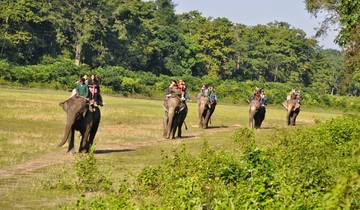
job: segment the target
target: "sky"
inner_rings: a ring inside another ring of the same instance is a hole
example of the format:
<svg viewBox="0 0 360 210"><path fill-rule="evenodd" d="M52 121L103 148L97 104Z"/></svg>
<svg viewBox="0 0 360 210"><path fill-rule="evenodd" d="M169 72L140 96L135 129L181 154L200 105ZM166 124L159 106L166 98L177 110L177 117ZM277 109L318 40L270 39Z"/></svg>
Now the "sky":
<svg viewBox="0 0 360 210"><path fill-rule="evenodd" d="M281 21L289 23L293 27L302 29L307 33L308 37L313 37L316 32L315 28L320 26L321 19L317 19L306 11L304 0L173 0L176 6L176 13L181 13L196 10L200 11L204 17L225 17L235 23L241 23L247 25L266 24L275 21ZM338 32L334 30L330 30L325 37L317 38L320 46L327 48L340 49L340 47L333 42Z"/></svg>

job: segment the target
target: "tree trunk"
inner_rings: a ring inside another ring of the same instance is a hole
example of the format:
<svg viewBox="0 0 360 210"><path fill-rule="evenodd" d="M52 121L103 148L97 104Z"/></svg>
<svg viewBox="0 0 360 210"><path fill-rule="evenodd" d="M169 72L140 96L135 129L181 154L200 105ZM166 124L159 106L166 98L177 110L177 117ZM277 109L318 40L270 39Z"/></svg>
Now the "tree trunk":
<svg viewBox="0 0 360 210"><path fill-rule="evenodd" d="M274 82L276 82L277 78L278 66L276 64L274 78Z"/></svg>
<svg viewBox="0 0 360 210"><path fill-rule="evenodd" d="M238 54L236 64L236 70L238 71L240 68L240 57Z"/></svg>
<svg viewBox="0 0 360 210"><path fill-rule="evenodd" d="M78 66L80 65L81 60L81 56L82 44L79 42L77 42L75 48L75 65Z"/></svg>
<svg viewBox="0 0 360 210"><path fill-rule="evenodd" d="M5 36L4 38L1 49L0 53L0 57L2 57L5 45ZM8 23L9 17L6 17L5 22L6 25L5 34L7 33Z"/></svg>

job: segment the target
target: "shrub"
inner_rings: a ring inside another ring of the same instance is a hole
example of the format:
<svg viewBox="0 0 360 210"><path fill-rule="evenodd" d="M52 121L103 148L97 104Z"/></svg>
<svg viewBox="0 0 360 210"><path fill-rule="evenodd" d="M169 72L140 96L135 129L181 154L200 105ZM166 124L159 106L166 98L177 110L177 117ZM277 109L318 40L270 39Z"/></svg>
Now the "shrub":
<svg viewBox="0 0 360 210"><path fill-rule="evenodd" d="M76 176L77 174L76 188L82 192L89 192L103 190L110 190L112 184L109 178L103 174L99 171L96 164L96 160L93 153L93 148L90 153L86 154L79 154L78 158L76 162Z"/></svg>
<svg viewBox="0 0 360 210"><path fill-rule="evenodd" d="M157 96L167 88L171 80L177 80L181 79L186 80L188 91L193 92L198 92L203 84L209 84L214 86L220 102L245 103L250 95L252 95L255 87L264 87L268 100L268 104L281 104L285 99L289 91L297 86L286 83L276 83L253 81L240 82L232 80L227 80L223 81L207 76L200 78L188 75L180 77L180 76L173 77L164 75L156 75L148 72L138 71L132 71L119 66L100 67L95 69L90 69L85 65L78 66L74 65L73 61L65 57L52 58L50 57L44 57L42 63L37 65L18 66L12 65L5 60L0 60L0 76L3 80L2 84L10 84L4 81L11 82L15 85L34 87L46 87L60 89L73 89L75 85L75 81L82 75L87 74L97 74L106 93L114 92L126 95L142 95L150 97ZM349 111L360 110L360 99L357 97L352 97L332 96L319 93L316 89L296 87L302 89L302 104L307 105L325 107L336 107L349 110Z"/></svg>
<svg viewBox="0 0 360 210"><path fill-rule="evenodd" d="M245 148L235 153L213 149L205 142L200 155L190 155L183 146L171 156L164 156L162 163L158 166L145 168L137 177L133 185L121 185L118 194L111 193L83 202L85 206L91 205L100 208L112 208L117 207L135 209L231 209L331 209L335 208L358 209L360 205L359 194L360 184L359 180L360 164L358 157L360 153L359 130L360 117L350 116L317 124L312 128L297 129L279 134L280 143L266 150L258 149L254 142L254 134L252 130L246 129L237 129L234 134L234 140Z"/></svg>

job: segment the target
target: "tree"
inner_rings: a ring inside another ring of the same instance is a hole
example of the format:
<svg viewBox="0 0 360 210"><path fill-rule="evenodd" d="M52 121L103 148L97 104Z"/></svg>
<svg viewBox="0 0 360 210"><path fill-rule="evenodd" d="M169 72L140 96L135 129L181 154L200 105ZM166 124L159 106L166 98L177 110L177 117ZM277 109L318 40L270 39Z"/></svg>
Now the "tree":
<svg viewBox="0 0 360 210"><path fill-rule="evenodd" d="M325 31L328 25L336 23L336 22L340 24L340 31L337 37L336 42L341 46L345 48L346 54L346 70L344 82L347 87L347 92L354 86L353 81L355 75L357 75L360 70L360 5L360 1L348 0L306 0L305 2L308 11L316 16L319 13L323 11L327 13L328 17L323 21L322 27L320 32Z"/></svg>
<svg viewBox="0 0 360 210"><path fill-rule="evenodd" d="M53 23L56 29L58 43L65 49L69 50L74 56L75 64L80 65L82 57L82 51L85 46L92 48L90 41L95 38L95 34L102 34L106 33L108 20L105 15L108 8L105 7L105 0L53 0L49 2L48 10L50 21Z"/></svg>
<svg viewBox="0 0 360 210"><path fill-rule="evenodd" d="M194 11L180 15L182 30L188 38L192 40L192 46L196 46L196 60L193 69L193 75L209 75L216 78L225 78L231 74L226 64L229 62L234 52L231 47L234 40L233 33L233 26L231 22L225 18L217 18L213 20L211 18L207 19L202 17L200 13L196 11Z"/></svg>
<svg viewBox="0 0 360 210"><path fill-rule="evenodd" d="M56 48L55 35L51 24L47 18L47 13L43 10L47 6L44 1L24 0L0 0L0 58L6 58L12 61L23 64L34 63L38 62L40 57L45 54L49 54L56 55Z"/></svg>

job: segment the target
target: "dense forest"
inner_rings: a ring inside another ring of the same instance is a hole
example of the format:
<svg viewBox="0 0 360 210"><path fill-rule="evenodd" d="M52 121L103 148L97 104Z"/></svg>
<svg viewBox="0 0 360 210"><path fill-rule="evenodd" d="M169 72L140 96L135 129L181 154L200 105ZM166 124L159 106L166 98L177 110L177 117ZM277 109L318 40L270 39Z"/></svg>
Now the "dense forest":
<svg viewBox="0 0 360 210"><path fill-rule="evenodd" d="M154 75L183 76L220 80L272 82L296 84L296 86L312 88L324 94L357 94L356 80L352 80L354 71L349 71L346 65L344 53L336 50L320 48L315 38L311 38L301 29L295 28L285 22L274 22L263 25L249 26L239 23L234 23L225 18L207 18L197 11L180 14L175 14L175 6L172 0L155 0L151 1L131 0L1 0L0 9L0 71L2 79L20 82L23 74L33 75L40 72L35 68L17 68L21 66L47 65L71 59L74 66L90 69L104 69L116 66L134 72L146 72ZM60 68L68 69L68 61ZM60 71L52 77L62 76ZM49 78L43 82L52 82Z"/></svg>

